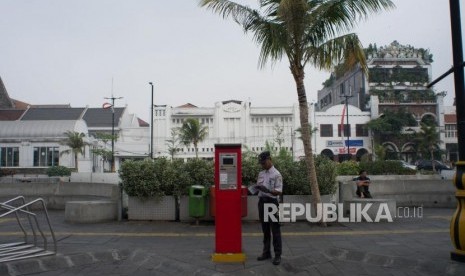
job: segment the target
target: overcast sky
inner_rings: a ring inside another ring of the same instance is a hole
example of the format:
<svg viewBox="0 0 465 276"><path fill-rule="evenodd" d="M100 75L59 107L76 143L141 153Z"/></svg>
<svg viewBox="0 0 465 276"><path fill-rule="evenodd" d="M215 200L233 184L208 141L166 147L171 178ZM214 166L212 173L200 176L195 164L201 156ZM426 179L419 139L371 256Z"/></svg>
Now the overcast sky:
<svg viewBox="0 0 465 276"><path fill-rule="evenodd" d="M70 104L74 107L86 106L99 107L106 101L102 98L111 96L113 78L113 94L124 99L116 101L116 106L128 105L129 111L148 121L150 112L150 80L155 84L155 103L176 106L189 102L198 106L213 106L215 102L229 99L250 100L253 106L288 106L297 102L295 84L285 61L261 70L257 67L258 49L249 35L245 35L238 25L198 6L198 0L139 0L135 1L123 0L0 0L0 75L9 93L10 97L33 104ZM396 39L400 43L429 49L433 55L433 79L452 67L452 57L450 31L449 0L394 0L397 8L391 11L373 15L355 29L365 47L371 42L383 47ZM305 82L309 101L316 100L317 92L330 73L307 68ZM437 91L447 91L446 104L452 105L454 91L453 78L449 77L436 86ZM257 1L243 0L239 2L256 6ZM465 14L464 4L460 13Z"/></svg>

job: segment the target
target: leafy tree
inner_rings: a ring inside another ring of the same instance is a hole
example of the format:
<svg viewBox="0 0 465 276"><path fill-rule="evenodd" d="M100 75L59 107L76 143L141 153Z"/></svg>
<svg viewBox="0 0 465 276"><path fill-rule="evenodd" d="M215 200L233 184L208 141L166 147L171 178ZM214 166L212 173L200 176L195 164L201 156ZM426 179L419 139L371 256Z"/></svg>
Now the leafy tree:
<svg viewBox="0 0 465 276"><path fill-rule="evenodd" d="M276 136L274 139L274 140L278 145L279 149L281 149L282 145L283 144L285 139L283 134L284 132L284 128L280 126L279 125L277 122L276 124L273 128L274 132L275 132Z"/></svg>
<svg viewBox="0 0 465 276"><path fill-rule="evenodd" d="M264 151L269 151L271 155L272 156L278 155L277 154L278 152L276 148L274 143L273 142L265 141Z"/></svg>
<svg viewBox="0 0 465 276"><path fill-rule="evenodd" d="M278 62L285 56L289 62L289 67L296 84L298 98L306 165L314 203L320 203L321 201L311 143L311 135L308 117L308 104L304 82L305 72L305 67L309 64L319 69L329 70L336 64L343 63L347 69L359 63L366 72L367 69L363 49L357 35L353 33L341 35L353 29L360 19L368 18L368 14L395 7L391 0L369 0L347 1L313 0L259 0L259 10L227 0L200 0L200 5L220 14L225 18L231 18L243 28L246 33L251 32L255 41L260 47L259 65L263 67L267 61Z"/></svg>
<svg viewBox="0 0 465 276"><path fill-rule="evenodd" d="M168 148L168 151L170 155L172 160L173 160L176 153L178 149L179 143L178 129L176 128L172 128L171 130L171 134L170 139L166 140L166 144Z"/></svg>
<svg viewBox="0 0 465 276"><path fill-rule="evenodd" d="M388 134L390 135L399 136L403 128L409 126L416 126L417 123L412 114L403 110L400 110L396 112L391 111L387 110L381 117L374 119L367 123L368 128L372 130L376 134L380 135L384 135Z"/></svg>
<svg viewBox="0 0 465 276"><path fill-rule="evenodd" d="M374 148L375 155L377 160L385 160L386 154L386 150L384 146L382 145L375 145Z"/></svg>
<svg viewBox="0 0 465 276"><path fill-rule="evenodd" d="M310 132L312 135L316 133L318 130L318 128L317 127L313 127L311 123L309 123L309 126ZM299 133L299 135L298 139L302 140L302 128L300 127L296 129L295 132Z"/></svg>
<svg viewBox="0 0 465 276"><path fill-rule="evenodd" d="M96 148L91 150L93 154L100 156L101 156L104 162L107 162L112 159L111 143L110 146L108 143L112 141L113 139L116 143L117 138L118 140L118 136L117 134L113 135L108 133L99 132L94 135L94 137L99 141L103 142L103 147Z"/></svg>
<svg viewBox="0 0 465 276"><path fill-rule="evenodd" d="M439 132L437 130L435 125L429 125L422 123L421 126L420 133L419 131L416 141L417 139L418 145L418 149L422 152L430 154L431 159L433 168L433 171L435 171L435 165L433 161L434 159L434 152L438 150L439 149L438 145L443 142L440 138Z"/></svg>
<svg viewBox="0 0 465 276"><path fill-rule="evenodd" d="M191 118L187 118L179 129L179 137L182 143L188 147L192 143L195 149L196 158L198 158L198 143L202 142L206 138L208 134L208 127L201 125L198 119Z"/></svg>
<svg viewBox="0 0 465 276"><path fill-rule="evenodd" d="M85 155L85 147L89 145L90 144L84 141L85 134L83 133L76 132L72 131L67 131L64 133L66 137L61 143L61 144L69 147L69 149L65 150L60 153L60 155L73 153L74 157L75 168L77 172L78 170L78 155L80 154Z"/></svg>
<svg viewBox="0 0 465 276"><path fill-rule="evenodd" d="M109 133L99 132L94 135L96 139L100 140L105 144L103 145L107 145L107 143L112 141L113 139L116 142L118 138L118 134L113 135Z"/></svg>

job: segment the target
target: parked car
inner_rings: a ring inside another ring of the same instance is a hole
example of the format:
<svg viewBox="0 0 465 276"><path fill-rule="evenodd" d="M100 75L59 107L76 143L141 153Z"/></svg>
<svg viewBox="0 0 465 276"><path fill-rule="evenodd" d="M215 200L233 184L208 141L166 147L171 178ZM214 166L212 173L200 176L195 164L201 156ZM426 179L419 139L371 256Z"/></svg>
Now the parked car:
<svg viewBox="0 0 465 276"><path fill-rule="evenodd" d="M428 170L432 171L433 169L432 162L434 162L435 169L436 171L440 172L443 170L452 170L452 168L451 168L440 161L436 160L430 161L432 160L418 160L416 164L418 169L421 170Z"/></svg>
<svg viewBox="0 0 465 276"><path fill-rule="evenodd" d="M417 166L415 165L410 164L403 160L385 160L388 161L393 161L400 162L402 164L403 168L407 168L413 170L417 170Z"/></svg>
<svg viewBox="0 0 465 276"><path fill-rule="evenodd" d="M403 160L400 160L400 163L401 161L403 167L406 168L414 170L417 170L417 166L415 165L410 164Z"/></svg>

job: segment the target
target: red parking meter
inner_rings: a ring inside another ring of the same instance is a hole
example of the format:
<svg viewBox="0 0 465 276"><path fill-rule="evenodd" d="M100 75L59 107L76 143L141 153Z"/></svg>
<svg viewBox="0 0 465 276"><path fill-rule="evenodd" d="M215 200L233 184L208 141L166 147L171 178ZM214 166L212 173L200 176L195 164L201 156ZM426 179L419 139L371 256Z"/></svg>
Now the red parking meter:
<svg viewBox="0 0 465 276"><path fill-rule="evenodd" d="M216 262L245 262L245 256L242 252L242 240L241 217L242 213L241 198L242 175L241 174L241 144L215 144L215 203L216 207L215 222L215 252L211 259Z"/></svg>

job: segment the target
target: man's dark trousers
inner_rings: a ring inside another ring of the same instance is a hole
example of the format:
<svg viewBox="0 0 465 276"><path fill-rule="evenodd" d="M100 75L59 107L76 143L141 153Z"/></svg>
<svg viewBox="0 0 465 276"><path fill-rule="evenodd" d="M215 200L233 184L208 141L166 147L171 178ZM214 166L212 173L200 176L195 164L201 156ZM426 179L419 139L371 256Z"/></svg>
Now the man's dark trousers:
<svg viewBox="0 0 465 276"><path fill-rule="evenodd" d="M274 215L278 221L274 222L268 217L268 222L265 222L264 217L264 203L273 204L279 209L278 199L271 198L267 197L260 197L258 205L259 211L259 218L262 226L262 230L264 235L263 243L264 245L262 254L265 256L271 256L270 246L271 244L271 233L273 237L273 245L275 256L281 256L282 250L282 246L280 226L279 219L279 213L274 214Z"/></svg>

